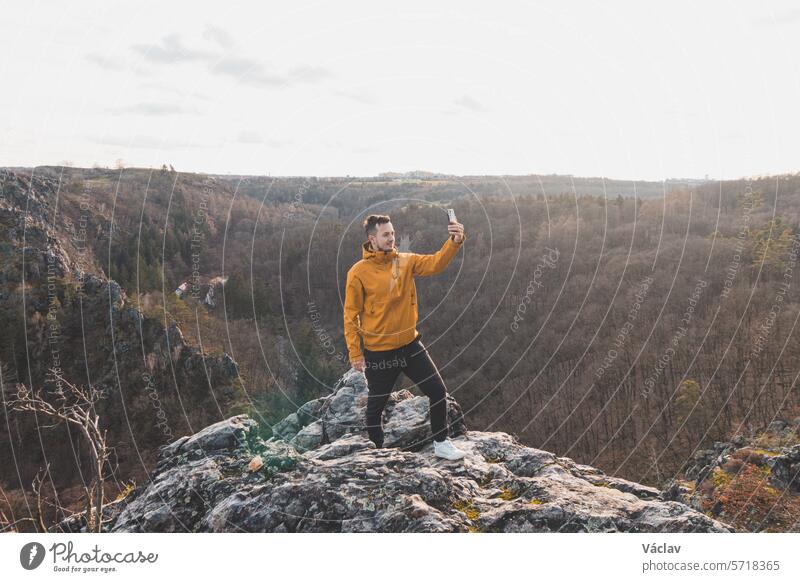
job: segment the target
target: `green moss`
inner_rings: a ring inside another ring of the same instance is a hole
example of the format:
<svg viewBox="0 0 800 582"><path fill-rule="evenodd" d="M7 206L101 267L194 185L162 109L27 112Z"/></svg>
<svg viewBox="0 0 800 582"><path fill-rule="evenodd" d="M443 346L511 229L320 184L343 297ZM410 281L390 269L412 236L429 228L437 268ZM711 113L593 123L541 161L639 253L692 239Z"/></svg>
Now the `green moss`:
<svg viewBox="0 0 800 582"><path fill-rule="evenodd" d="M533 498L528 502L529 504L538 505L543 503L542 500L541 500L537 498Z"/></svg>
<svg viewBox="0 0 800 582"><path fill-rule="evenodd" d="M732 480L732 476L725 471L719 468L720 467L715 467L712 474L712 480L714 487L718 489L725 488L729 486Z"/></svg>
<svg viewBox="0 0 800 582"><path fill-rule="evenodd" d="M464 513L470 521L480 518L480 511L473 505L472 501L466 501L458 500L453 504L453 508Z"/></svg>
<svg viewBox="0 0 800 582"><path fill-rule="evenodd" d="M246 437L249 450L252 455L259 455L263 462L263 466L258 470L263 474L270 477L279 472L288 471L294 469L302 457L298 454L294 448L287 444L280 441L272 441L266 442L259 438L255 431L248 431Z"/></svg>
<svg viewBox="0 0 800 582"><path fill-rule="evenodd" d="M781 492L775 488L769 485L762 485L759 489L769 496L773 498L777 498L781 496Z"/></svg>
<svg viewBox="0 0 800 582"><path fill-rule="evenodd" d="M250 450L255 453L259 453L264 449L264 445L263 441L269 440L273 435L272 426L267 422L265 422L263 417L257 408L250 403L238 402L230 407L230 415L246 414L258 424L256 430L248 432L247 439ZM236 381L239 381L237 377Z"/></svg>
<svg viewBox="0 0 800 582"><path fill-rule="evenodd" d="M498 497L507 501L517 498L518 496L517 492L510 488L505 487L501 487L501 493Z"/></svg>
<svg viewBox="0 0 800 582"><path fill-rule="evenodd" d="M592 483L593 485L601 487L610 487L610 485L608 481L606 481L602 480L604 481L599 481Z"/></svg>
<svg viewBox="0 0 800 582"><path fill-rule="evenodd" d="M125 488L118 494L114 501L116 502L121 500L125 498L134 490L135 486L133 482L125 484Z"/></svg>
<svg viewBox="0 0 800 582"><path fill-rule="evenodd" d="M264 467L270 469L270 471L279 472L291 470L296 466L298 461L295 456L277 454L279 455L272 455L262 456L264 463Z"/></svg>

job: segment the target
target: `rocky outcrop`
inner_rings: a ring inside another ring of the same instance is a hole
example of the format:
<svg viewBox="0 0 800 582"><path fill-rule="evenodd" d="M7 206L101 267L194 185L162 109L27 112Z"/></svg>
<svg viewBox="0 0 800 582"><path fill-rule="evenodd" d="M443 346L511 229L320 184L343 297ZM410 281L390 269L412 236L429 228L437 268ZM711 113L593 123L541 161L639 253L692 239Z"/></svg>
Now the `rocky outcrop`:
<svg viewBox="0 0 800 582"><path fill-rule="evenodd" d="M232 398L235 383L239 376L239 367L228 354L209 355L186 343L178 325L173 321L165 327L163 319L148 318L135 306L130 304L124 289L115 281L105 276L98 267L96 272L83 269L71 256L82 257L87 265L93 265L86 248L75 249L73 237L65 233L73 223L66 214L58 214L58 204L61 182L44 171L27 174L0 168L0 244L5 245L0 273L0 284L6 284L0 294L0 308L12 313L20 303L44 316L55 316L66 325L71 323L84 334L83 343L94 343L98 349L91 351L106 357L90 362L95 382L102 385L118 383L127 361L125 354L143 347L148 374L161 373L179 385L210 383L220 385L225 397ZM62 352L69 355L69 341L63 341ZM130 372L131 378L142 374L139 369ZM225 280L218 277L211 281L221 285ZM142 358L138 355L133 361L137 366ZM102 339L87 337L96 332Z"/></svg>
<svg viewBox="0 0 800 582"><path fill-rule="evenodd" d="M766 462L767 466L771 469L771 475L772 481L777 488L790 490L795 493L800 493L800 445L796 445L783 449L779 455L767 457Z"/></svg>
<svg viewBox="0 0 800 582"><path fill-rule="evenodd" d="M427 424L427 398L403 394L387 412L384 426L396 445L377 450L360 428L358 417L363 410L363 376L351 369L337 384L334 394L303 405L298 411L275 427L275 436L265 441L258 437L257 422L245 415L235 416L177 440L162 449L160 459L149 480L107 510L111 532L658 532L729 532L733 529L679 502L661 500L657 489L605 475L601 470L521 444L510 434L466 430L455 401L450 404L457 411L450 419L451 439L468 454L459 462L436 458L422 428ZM80 520L61 524L61 531L81 531Z"/></svg>
<svg viewBox="0 0 800 582"><path fill-rule="evenodd" d="M348 434L361 432L365 434L364 418L368 392L364 375L351 369L334 385L332 394L303 404L297 411L272 427L273 433L302 452L314 449L337 440ZM421 448L425 440L431 440L428 399L415 397L409 390L400 390L392 393L384 411L384 446L415 450ZM454 436L464 435L465 427L462 412L457 402L448 394L448 415L449 435Z"/></svg>
<svg viewBox="0 0 800 582"><path fill-rule="evenodd" d="M223 288L229 277L218 276L206 280L201 277L199 282L195 282L185 281L175 289L174 293L179 297L183 298L192 295L199 299L202 298L201 303L211 310L215 309L221 300L223 293Z"/></svg>
<svg viewBox="0 0 800 582"><path fill-rule="evenodd" d="M739 530L751 532L770 531L799 532L800 524L796 518L800 502L800 417L791 421L777 420L750 436L738 434L729 441L715 442L712 448L697 451L684 470L683 476L667 481L661 494L662 499L682 502L697 510L732 524Z"/></svg>
<svg viewBox="0 0 800 582"><path fill-rule="evenodd" d="M83 189L65 187L69 180L51 176L45 171L19 172L0 168L0 328L4 333L0 358L4 366L4 390L11 390L17 380L46 395L57 388L53 369L75 385L92 385L104 396L97 406L120 468L114 475L121 480L138 478L143 458L150 468L158 447L193 428L207 426L219 418L218 409L229 410L248 401L239 377L239 365L226 353L202 351L199 345L187 343L180 328L164 306L159 314L151 303L148 316L138 305L137 293L129 294L102 269L108 266L110 228L94 198L81 204ZM42 431L40 417L18 414L13 425L0 426L0 466L17 466L19 484L29 484L45 450L50 471L58 475L61 483L82 484L83 458L76 458L75 444L64 440L62 432ZM105 261L95 258L95 249L105 248Z"/></svg>

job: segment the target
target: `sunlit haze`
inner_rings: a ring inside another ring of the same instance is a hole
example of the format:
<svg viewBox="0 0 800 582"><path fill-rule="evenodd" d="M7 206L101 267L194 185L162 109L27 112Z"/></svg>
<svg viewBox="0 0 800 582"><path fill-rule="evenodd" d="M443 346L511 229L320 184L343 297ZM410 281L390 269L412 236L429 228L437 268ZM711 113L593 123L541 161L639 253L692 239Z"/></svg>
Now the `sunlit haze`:
<svg viewBox="0 0 800 582"><path fill-rule="evenodd" d="M238 174L362 176L419 170L462 175L555 173L632 179L723 178L798 171L800 11L793 2L747 3L718 2L486 3L446 2L360 3L294 2L277 12L252 3L189 3L139 2L133 12L99 1L80 3L6 3L0 26L0 68L4 85L0 95L0 166L54 165L67 161L76 166L156 166L167 163L179 170Z"/></svg>

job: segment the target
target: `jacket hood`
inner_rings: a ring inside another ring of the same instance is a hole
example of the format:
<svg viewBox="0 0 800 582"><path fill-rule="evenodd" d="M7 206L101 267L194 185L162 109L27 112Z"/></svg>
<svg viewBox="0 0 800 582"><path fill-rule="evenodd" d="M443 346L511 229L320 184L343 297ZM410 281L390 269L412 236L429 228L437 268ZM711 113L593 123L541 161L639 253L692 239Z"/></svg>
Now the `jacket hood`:
<svg viewBox="0 0 800 582"><path fill-rule="evenodd" d="M362 243L362 258L365 260L372 260L378 263L387 263L392 261L399 256L398 251L396 247L389 251L379 251L373 250L372 246L369 240Z"/></svg>

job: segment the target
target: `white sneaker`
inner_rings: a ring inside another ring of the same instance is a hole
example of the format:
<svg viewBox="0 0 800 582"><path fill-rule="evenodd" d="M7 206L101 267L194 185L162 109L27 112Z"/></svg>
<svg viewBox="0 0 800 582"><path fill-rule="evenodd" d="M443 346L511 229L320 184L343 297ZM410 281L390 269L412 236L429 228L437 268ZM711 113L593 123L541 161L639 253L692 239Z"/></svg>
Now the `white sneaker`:
<svg viewBox="0 0 800 582"><path fill-rule="evenodd" d="M448 436L444 441L440 442L434 440L434 453L436 456L450 460L457 460L463 458L466 454L464 451L454 446Z"/></svg>

